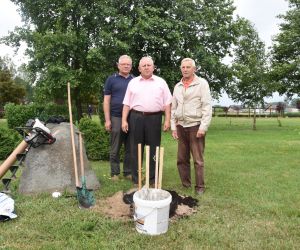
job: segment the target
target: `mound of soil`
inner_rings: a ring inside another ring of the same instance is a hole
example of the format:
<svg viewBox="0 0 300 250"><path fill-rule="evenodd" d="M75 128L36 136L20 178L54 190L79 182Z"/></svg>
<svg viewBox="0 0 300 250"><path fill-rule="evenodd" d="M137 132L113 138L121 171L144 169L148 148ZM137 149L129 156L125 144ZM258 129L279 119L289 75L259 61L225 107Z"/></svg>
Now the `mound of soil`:
<svg viewBox="0 0 300 250"><path fill-rule="evenodd" d="M115 219L128 220L132 219L134 211L134 207L133 196L136 190L129 190L126 194L121 191L117 192L113 196L109 197L104 200L97 200L96 204L91 209L109 217ZM170 205L170 209L169 216L173 220L183 217L188 216L196 212L198 204L198 200L190 196L181 196L176 192L171 190L167 190L172 196L172 201Z"/></svg>

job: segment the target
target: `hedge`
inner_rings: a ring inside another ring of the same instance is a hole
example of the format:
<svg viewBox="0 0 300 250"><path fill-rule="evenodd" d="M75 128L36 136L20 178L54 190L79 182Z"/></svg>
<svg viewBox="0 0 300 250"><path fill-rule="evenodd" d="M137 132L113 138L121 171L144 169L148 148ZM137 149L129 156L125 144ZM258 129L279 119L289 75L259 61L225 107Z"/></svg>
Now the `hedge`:
<svg viewBox="0 0 300 250"><path fill-rule="evenodd" d="M232 117L245 118L249 117L249 114L246 113L234 114L231 113L226 115L226 114L222 113L224 114L217 114L214 116L219 117ZM259 118L259 117L264 118L268 118L272 117L274 118L278 117L278 113L272 113L270 114L256 114L256 117ZM284 117L300 117L300 113L286 113L285 112ZM250 115L250 117L252 117L254 116L252 112Z"/></svg>
<svg viewBox="0 0 300 250"><path fill-rule="evenodd" d="M12 129L19 127L24 126L29 119L33 119L38 118L42 121L46 122L50 117L57 116L61 116L65 118L66 119L68 119L69 115L68 114L68 107L64 105L59 105L51 103L44 105L33 104L23 105L18 105L10 103L6 105L5 104L4 110L5 108L5 118L7 119L8 127Z"/></svg>
<svg viewBox="0 0 300 250"><path fill-rule="evenodd" d="M17 146L22 140L22 137L15 131L11 129L4 128L0 128L0 160L2 160L6 159Z"/></svg>
<svg viewBox="0 0 300 250"><path fill-rule="evenodd" d="M110 140L109 135L102 126L88 118L83 118L80 120L79 127L80 130L83 134L87 155L89 160L109 160ZM0 160L5 160L22 140L22 138L19 133L12 129L4 128L0 128Z"/></svg>
<svg viewBox="0 0 300 250"><path fill-rule="evenodd" d="M88 159L93 160L109 160L110 142L109 133L106 132L103 126L101 126L97 123L88 118L82 118L79 123L79 129L83 134L84 141Z"/></svg>

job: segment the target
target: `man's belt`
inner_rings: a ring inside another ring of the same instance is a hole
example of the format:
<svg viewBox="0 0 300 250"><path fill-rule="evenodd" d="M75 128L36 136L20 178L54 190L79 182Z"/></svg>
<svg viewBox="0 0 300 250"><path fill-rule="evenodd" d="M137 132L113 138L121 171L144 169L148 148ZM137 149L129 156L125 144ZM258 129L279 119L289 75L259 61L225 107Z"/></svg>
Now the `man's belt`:
<svg viewBox="0 0 300 250"><path fill-rule="evenodd" d="M147 115L152 115L161 114L162 112L163 111L149 112L138 111L133 109L130 111L138 114Z"/></svg>

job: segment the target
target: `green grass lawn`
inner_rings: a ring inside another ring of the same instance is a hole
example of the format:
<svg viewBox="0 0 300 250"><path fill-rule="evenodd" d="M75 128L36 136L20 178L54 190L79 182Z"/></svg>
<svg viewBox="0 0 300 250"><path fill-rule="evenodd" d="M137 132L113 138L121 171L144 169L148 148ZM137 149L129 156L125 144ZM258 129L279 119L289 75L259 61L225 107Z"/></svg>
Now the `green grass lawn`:
<svg viewBox="0 0 300 250"><path fill-rule="evenodd" d="M281 120L282 127L279 127L275 118L261 118L257 120L257 131L252 131L252 120L248 118L214 118L206 139L205 166L205 171L207 190L204 195L199 198L199 205L197 213L189 217L178 220L169 224L169 229L167 233L159 236L142 235L136 232L134 222L127 222L109 219L96 212L78 209L76 199L64 197L55 200L48 194L26 197L17 193L17 181L12 185L13 195L18 218L14 220L0 224L0 248L7 249L190 249L300 249L300 118L286 118ZM170 133L164 133L162 144L165 148L163 188L175 190L180 194L195 196L193 189L186 190L182 188L179 179L176 164L177 143L171 138ZM98 200L111 195L120 190L127 190L132 186L128 181L122 180L117 183L112 183L109 178L110 174L108 162L90 162L101 183L102 188L94 193Z"/></svg>

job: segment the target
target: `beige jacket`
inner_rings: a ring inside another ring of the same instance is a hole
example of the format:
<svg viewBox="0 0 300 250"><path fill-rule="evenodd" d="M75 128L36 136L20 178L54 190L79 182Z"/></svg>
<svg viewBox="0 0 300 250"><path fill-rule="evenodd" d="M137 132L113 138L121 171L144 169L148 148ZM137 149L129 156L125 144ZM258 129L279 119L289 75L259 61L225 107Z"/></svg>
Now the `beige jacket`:
<svg viewBox="0 0 300 250"><path fill-rule="evenodd" d="M206 80L195 75L193 81L186 90L181 80L177 85L176 83L173 93L171 112L171 129L176 131L176 125L181 125L184 127L189 127L199 125L199 129L207 131L210 124L212 115L211 96L209 86Z"/></svg>

